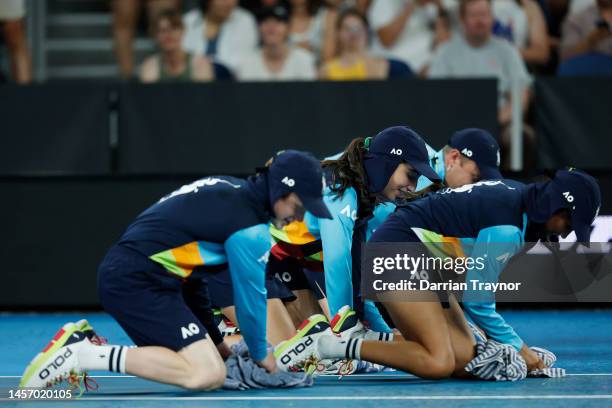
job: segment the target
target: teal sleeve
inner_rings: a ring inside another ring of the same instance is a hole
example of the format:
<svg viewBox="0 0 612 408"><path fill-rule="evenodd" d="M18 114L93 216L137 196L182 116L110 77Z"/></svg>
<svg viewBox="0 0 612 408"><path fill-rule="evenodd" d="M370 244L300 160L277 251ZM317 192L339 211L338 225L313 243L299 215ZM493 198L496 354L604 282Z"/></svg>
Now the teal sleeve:
<svg viewBox="0 0 612 408"><path fill-rule="evenodd" d="M471 255L472 259L484 258L484 268L480 271L473 268L467 272L466 281L468 285L471 280L494 283L498 281L499 275L511 257L515 255L522 248L522 240L521 231L515 226L502 225L488 228L481 230L475 242ZM480 293L472 293L465 291L463 302L464 310L468 317L491 338L501 343L512 345L516 350L520 350L523 345L523 341L514 330L496 310L495 300Z"/></svg>
<svg viewBox="0 0 612 408"><path fill-rule="evenodd" d="M352 261L351 252L353 231L356 217L357 204L356 193L351 189L347 189L341 197L331 194L324 195L324 200L334 219L319 219L320 234L322 242L326 292L327 299L331 316L335 315L340 308L345 305L353 306L352 267Z"/></svg>
<svg viewBox="0 0 612 408"><path fill-rule="evenodd" d="M260 224L236 232L229 237L225 243L225 250L227 255L233 287L234 304L236 309L236 314L239 326L252 358L256 361L262 361L267 355L266 327L267 309L267 294L265 284L265 267L271 244L271 240L267 225Z"/></svg>
<svg viewBox="0 0 612 408"><path fill-rule="evenodd" d="M366 233L366 241L370 239L371 236L378 227L383 224L383 223L389 215L395 211L396 207L395 203L388 202L379 204L375 207L372 218L368 222Z"/></svg>
<svg viewBox="0 0 612 408"><path fill-rule="evenodd" d="M393 331L387 324L380 313L378 309L372 301L366 300L364 303L364 320L367 321L370 329L377 332L382 332L389 333Z"/></svg>

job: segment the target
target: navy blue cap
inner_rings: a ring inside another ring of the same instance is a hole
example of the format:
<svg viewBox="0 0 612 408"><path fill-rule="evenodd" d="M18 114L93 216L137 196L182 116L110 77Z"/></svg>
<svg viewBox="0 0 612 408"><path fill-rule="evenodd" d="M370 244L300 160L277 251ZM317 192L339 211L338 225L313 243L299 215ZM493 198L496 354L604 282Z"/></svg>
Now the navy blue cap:
<svg viewBox="0 0 612 408"><path fill-rule="evenodd" d="M378 193L384 189L393 173L401 163L408 163L419 174L434 182L442 181L430 165L427 149L425 143L419 134L407 126L396 126L385 129L372 138L366 145L367 152L364 158L364 165L368 179L368 190L372 193Z"/></svg>
<svg viewBox="0 0 612 408"><path fill-rule="evenodd" d="M323 191L325 184L320 162L314 156L309 153L293 150L285 150L277 153L268 169L268 180L270 199L271 203L275 203L278 199L291 193L296 193L307 211L319 218L327 218L331 220L332 216L323 200Z"/></svg>
<svg viewBox="0 0 612 408"><path fill-rule="evenodd" d="M601 193L596 179L586 173L576 169L570 168L570 169L557 171L554 178L550 181L550 187L554 192L553 205L557 205L561 208L564 207L571 209L572 227L576 234L578 242L590 242L590 228L599 213L601 202Z"/></svg>
<svg viewBox="0 0 612 408"><path fill-rule="evenodd" d="M477 128L467 128L456 132L452 135L448 144L449 146L458 150L466 157L474 161L478 165L481 180L494 180L503 178L498 168L500 163L500 149L497 142L490 133L485 130Z"/></svg>
<svg viewBox="0 0 612 408"><path fill-rule="evenodd" d="M571 168L557 171L553 179L543 182L528 185L524 193L527 210L530 220L539 223L544 223L557 211L565 208L570 210L572 223L572 228L576 234L578 242L586 243L590 242L590 228L599 211L601 204L601 194L596 179L582 171Z"/></svg>

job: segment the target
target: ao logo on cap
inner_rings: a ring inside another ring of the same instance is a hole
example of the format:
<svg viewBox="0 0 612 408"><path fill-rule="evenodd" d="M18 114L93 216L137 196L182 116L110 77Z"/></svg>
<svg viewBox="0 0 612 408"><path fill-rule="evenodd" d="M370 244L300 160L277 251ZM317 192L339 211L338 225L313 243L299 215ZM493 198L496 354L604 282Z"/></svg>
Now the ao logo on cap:
<svg viewBox="0 0 612 408"><path fill-rule="evenodd" d="M465 147L462 151L461 149L461 153L468 157L472 157L473 153L472 151L466 148Z"/></svg>
<svg viewBox="0 0 612 408"><path fill-rule="evenodd" d="M401 156L403 152L402 153L402 149L397 148L393 148L390 153L392 154Z"/></svg>
<svg viewBox="0 0 612 408"><path fill-rule="evenodd" d="M283 183L290 187L294 187L295 185L295 180L287 177L286 175L281 181Z"/></svg>

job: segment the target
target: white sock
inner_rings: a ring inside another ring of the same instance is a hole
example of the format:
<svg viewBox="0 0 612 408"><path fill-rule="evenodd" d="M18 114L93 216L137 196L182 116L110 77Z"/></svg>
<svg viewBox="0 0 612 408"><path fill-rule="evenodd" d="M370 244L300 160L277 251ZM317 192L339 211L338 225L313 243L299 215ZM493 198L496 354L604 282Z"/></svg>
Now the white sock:
<svg viewBox="0 0 612 408"><path fill-rule="evenodd" d="M82 369L89 370L101 370L121 373L125 373L125 364L128 347L122 346L103 345L99 346L91 344L85 344L79 349L78 356L80 365Z"/></svg>
<svg viewBox="0 0 612 408"><path fill-rule="evenodd" d="M380 332L376 332L371 330L368 330L363 338L366 340L384 341L388 342L393 341L393 333Z"/></svg>
<svg viewBox="0 0 612 408"><path fill-rule="evenodd" d="M337 337L333 336L326 336L319 339L318 347L319 351L323 358L342 358L360 360L360 353L361 345L363 340L358 338L355 339L341 340Z"/></svg>

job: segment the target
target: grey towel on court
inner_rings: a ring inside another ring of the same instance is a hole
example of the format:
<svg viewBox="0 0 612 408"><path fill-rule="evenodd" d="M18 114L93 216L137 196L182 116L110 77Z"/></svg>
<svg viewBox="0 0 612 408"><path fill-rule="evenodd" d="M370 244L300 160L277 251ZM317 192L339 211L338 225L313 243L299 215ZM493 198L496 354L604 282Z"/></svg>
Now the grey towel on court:
<svg viewBox="0 0 612 408"><path fill-rule="evenodd" d="M521 380L527 377L545 377L552 378L566 376L565 369L551 367L556 361L556 356L551 352L545 349L537 347L530 347L543 361L548 367L544 369L539 369L527 372L527 367L525 361L520 355L512 346L500 343L491 339L486 339L482 332L473 325L469 323L477 342L476 349L476 357L466 365L465 370L475 376L485 380L508 381L514 381Z"/></svg>
<svg viewBox="0 0 612 408"><path fill-rule="evenodd" d="M226 360L227 376L223 388L231 390L263 389L266 388L292 388L307 387L313 385L313 377L304 373L294 373L278 371L277 373L271 374L256 364L251 358L248 352L248 348L244 342L240 342L231 347L234 354Z"/></svg>

